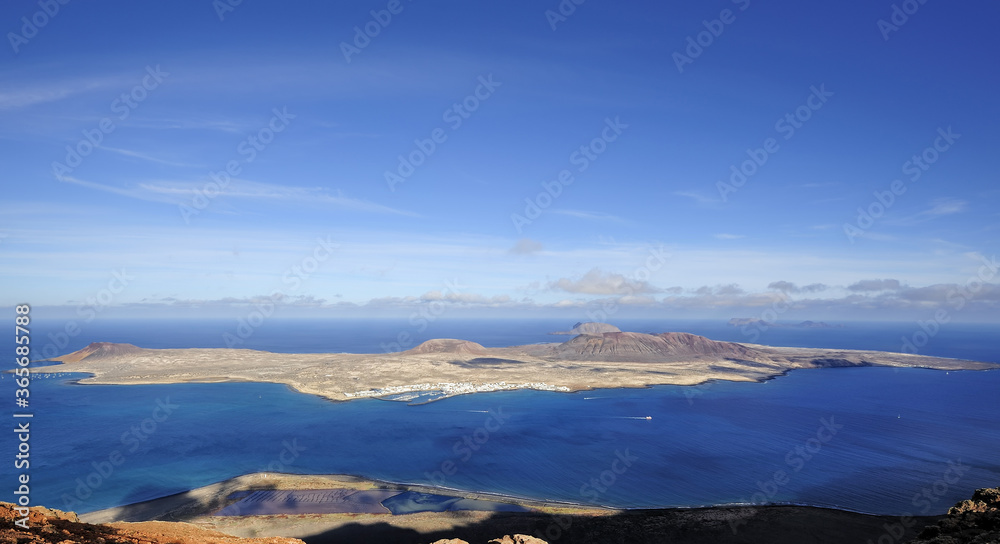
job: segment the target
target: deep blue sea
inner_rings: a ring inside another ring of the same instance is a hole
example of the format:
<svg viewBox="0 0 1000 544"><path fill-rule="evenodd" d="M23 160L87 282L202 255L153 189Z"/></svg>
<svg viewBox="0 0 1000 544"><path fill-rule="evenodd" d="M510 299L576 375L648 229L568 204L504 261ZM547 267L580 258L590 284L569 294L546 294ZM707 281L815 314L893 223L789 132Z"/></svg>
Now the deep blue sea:
<svg viewBox="0 0 1000 544"><path fill-rule="evenodd" d="M249 472L346 473L397 482L412 482L525 497L634 508L742 503L796 503L888 514L941 513L979 487L1000 486L1000 371L948 372L917 369L851 368L795 371L765 383L715 382L696 387L661 386L630 390L597 390L570 394L528 391L468 395L417 406L375 399L336 403L294 392L282 385L249 383L118 386L73 384L80 374L34 380L31 386L31 503L83 512L165 496ZM545 333L570 328L573 323L551 320L438 320L422 332L405 320L272 320L255 330L240 347L282 352L383 352L405 332L413 336L404 349L430 337L466 338L490 347L568 339ZM237 321L96 320L74 337L58 336L65 322L33 322L32 344L38 352L51 342L63 354L95 341L127 342L148 348L225 347L223 332L235 333ZM775 345L900 351L901 337L919 330L914 323L862 323L827 329L774 328L755 341ZM947 324L920 349L924 354L1000 362L1000 326ZM721 340L750 341L739 329L713 321L617 320L619 328L643 332L686 331ZM2 500L14 501L16 438L10 432L0 435L0 455L6 456ZM7 374L0 382L0 395L13 405L13 379ZM13 354L13 343L6 339L0 347Z"/></svg>

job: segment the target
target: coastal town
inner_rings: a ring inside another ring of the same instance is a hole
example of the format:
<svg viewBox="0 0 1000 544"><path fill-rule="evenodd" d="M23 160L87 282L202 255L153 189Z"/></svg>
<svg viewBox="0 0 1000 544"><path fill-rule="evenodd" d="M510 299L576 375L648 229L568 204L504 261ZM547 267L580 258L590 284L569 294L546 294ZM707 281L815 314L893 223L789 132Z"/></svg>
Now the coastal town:
<svg viewBox="0 0 1000 544"><path fill-rule="evenodd" d="M549 385L543 382L509 383L503 381L497 382L480 384L445 382L397 386L391 386L348 393L343 393L346 398L384 397L382 396L412 393L439 393L441 398L458 395L481 392L489 392L505 390L528 389L547 391L570 392L569 387Z"/></svg>

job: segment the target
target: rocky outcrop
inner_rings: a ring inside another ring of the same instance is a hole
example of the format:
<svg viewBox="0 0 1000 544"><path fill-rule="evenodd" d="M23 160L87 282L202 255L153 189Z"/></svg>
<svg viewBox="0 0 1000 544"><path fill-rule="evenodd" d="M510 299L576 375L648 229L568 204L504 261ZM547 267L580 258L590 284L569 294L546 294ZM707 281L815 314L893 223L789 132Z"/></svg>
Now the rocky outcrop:
<svg viewBox="0 0 1000 544"><path fill-rule="evenodd" d="M547 542L532 536L520 534L515 534L514 536L506 535L500 538L490 540L487 544L547 544ZM431 544L469 544L467 541L459 539L441 539Z"/></svg>
<svg viewBox="0 0 1000 544"><path fill-rule="evenodd" d="M579 322L574 325L572 329L568 331L559 331L550 333L550 334L563 335L573 335L586 334L597 335L609 332L622 332L619 328L609 324L597 322Z"/></svg>
<svg viewBox="0 0 1000 544"><path fill-rule="evenodd" d="M535 537L521 534L516 534L512 536L506 535L502 538L490 540L487 544L547 544L547 542Z"/></svg>
<svg viewBox="0 0 1000 544"><path fill-rule="evenodd" d="M976 490L970 500L961 501L949 510L947 517L935 525L926 527L911 544L994 544L1000 542L1000 488L985 488Z"/></svg>
<svg viewBox="0 0 1000 544"><path fill-rule="evenodd" d="M300 539L274 537L266 538L242 538L180 522L158 522L95 524L81 523L75 513L37 507L30 508L26 521L22 511L12 503L0 502L0 542L24 544L55 544L59 543L108 544L305 544ZM19 521L29 528L24 530Z"/></svg>

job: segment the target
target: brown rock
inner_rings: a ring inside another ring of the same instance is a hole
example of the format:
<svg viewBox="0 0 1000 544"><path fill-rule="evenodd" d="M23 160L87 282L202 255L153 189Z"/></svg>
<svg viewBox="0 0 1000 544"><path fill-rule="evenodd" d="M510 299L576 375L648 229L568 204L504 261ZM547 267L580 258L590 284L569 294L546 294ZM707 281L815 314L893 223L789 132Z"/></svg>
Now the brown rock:
<svg viewBox="0 0 1000 544"><path fill-rule="evenodd" d="M496 539L490 540L488 544L548 544L544 541L532 536L520 534L516 534L512 536L506 535L500 539Z"/></svg>
<svg viewBox="0 0 1000 544"><path fill-rule="evenodd" d="M949 509L948 516L936 525L926 527L911 544L989 544L1000 542L1000 488L976 489L971 500L964 500Z"/></svg>
<svg viewBox="0 0 1000 544"><path fill-rule="evenodd" d="M0 502L0 542L24 544L61 544L65 543L100 544L304 544L301 540L289 538L242 538L184 523L170 522L117 523L106 525L96 525L79 522L76 514L38 506L30 508L27 516L29 529L25 530L14 522L24 518L13 503Z"/></svg>

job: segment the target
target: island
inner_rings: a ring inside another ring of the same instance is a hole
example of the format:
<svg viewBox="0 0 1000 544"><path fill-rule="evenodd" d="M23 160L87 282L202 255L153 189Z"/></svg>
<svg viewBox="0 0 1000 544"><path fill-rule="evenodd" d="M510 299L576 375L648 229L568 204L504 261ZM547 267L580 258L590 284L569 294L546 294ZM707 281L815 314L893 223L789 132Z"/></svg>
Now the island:
<svg viewBox="0 0 1000 544"><path fill-rule="evenodd" d="M568 331L561 331L551 332L552 335L573 335L588 334L595 335L602 334L606 332L622 332L618 327L609 324L596 322L578 322Z"/></svg>
<svg viewBox="0 0 1000 544"><path fill-rule="evenodd" d="M728 325L736 327L755 326L762 326L780 328L842 328L843 324L829 324L821 321L819 322L808 320L797 323L789 323L770 321L760 318L733 318L728 321Z"/></svg>
<svg viewBox="0 0 1000 544"><path fill-rule="evenodd" d="M711 380L764 381L797 369L870 366L915 367L945 370L980 370L1000 368L999 364L900 353L854 350L778 347L753 344L717 341L693 334L673 332L654 334L616 331L579 334L564 342L488 348L470 341L454 339L432 339L406 351L376 354L324 353L296 354L225 348L147 349L128 344L96 342L78 351L51 359L62 364L33 368L36 373L73 371L92 374L79 383L124 384L251 381L285 384L298 391L338 402L372 397L420 403L462 394L518 389L570 392L601 388L636 388L657 385L697 385ZM582 329L597 330L611 325L593 324Z"/></svg>

